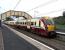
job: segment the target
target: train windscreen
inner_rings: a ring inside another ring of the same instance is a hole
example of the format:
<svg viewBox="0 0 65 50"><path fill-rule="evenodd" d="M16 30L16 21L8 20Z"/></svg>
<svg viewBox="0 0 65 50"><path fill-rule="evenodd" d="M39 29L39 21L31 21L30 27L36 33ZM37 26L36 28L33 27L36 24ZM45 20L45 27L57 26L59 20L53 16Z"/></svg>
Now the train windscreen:
<svg viewBox="0 0 65 50"><path fill-rule="evenodd" d="M44 24L50 25L54 25L54 21L51 19L47 19L43 21L46 23Z"/></svg>

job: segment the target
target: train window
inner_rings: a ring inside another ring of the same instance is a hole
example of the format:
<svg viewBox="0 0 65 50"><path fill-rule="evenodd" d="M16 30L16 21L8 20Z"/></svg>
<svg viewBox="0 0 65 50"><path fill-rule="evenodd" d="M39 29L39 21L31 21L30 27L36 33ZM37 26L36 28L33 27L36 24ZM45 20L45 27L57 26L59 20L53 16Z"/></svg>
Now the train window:
<svg viewBox="0 0 65 50"><path fill-rule="evenodd" d="M22 22L21 23L22 25Z"/></svg>
<svg viewBox="0 0 65 50"><path fill-rule="evenodd" d="M30 25L30 22L27 22L27 25Z"/></svg>
<svg viewBox="0 0 65 50"><path fill-rule="evenodd" d="M25 23L28 25L28 22Z"/></svg>
<svg viewBox="0 0 65 50"><path fill-rule="evenodd" d="M14 24L14 22L9 22L12 24Z"/></svg>
<svg viewBox="0 0 65 50"><path fill-rule="evenodd" d="M19 22L18 23L19 25Z"/></svg>
<svg viewBox="0 0 65 50"><path fill-rule="evenodd" d="M27 22L26 23L27 25Z"/></svg>
<svg viewBox="0 0 65 50"><path fill-rule="evenodd" d="M46 23L44 24L51 25L49 24L54 24L54 22L52 20L48 19L43 21Z"/></svg>
<svg viewBox="0 0 65 50"><path fill-rule="evenodd" d="M24 23L25 25L25 22Z"/></svg>
<svg viewBox="0 0 65 50"><path fill-rule="evenodd" d="M24 22L23 23L24 25Z"/></svg>
<svg viewBox="0 0 65 50"><path fill-rule="evenodd" d="M19 24L19 22L16 22L16 24Z"/></svg>
<svg viewBox="0 0 65 50"><path fill-rule="evenodd" d="M26 22L25 23L26 25Z"/></svg>
<svg viewBox="0 0 65 50"><path fill-rule="evenodd" d="M33 22L31 22L31 25L33 25Z"/></svg>
<svg viewBox="0 0 65 50"><path fill-rule="evenodd" d="M36 26L36 21L35 24Z"/></svg>
<svg viewBox="0 0 65 50"><path fill-rule="evenodd" d="M24 23L25 25L25 22Z"/></svg>
<svg viewBox="0 0 65 50"><path fill-rule="evenodd" d="M39 28L41 24L41 23L39 20Z"/></svg>

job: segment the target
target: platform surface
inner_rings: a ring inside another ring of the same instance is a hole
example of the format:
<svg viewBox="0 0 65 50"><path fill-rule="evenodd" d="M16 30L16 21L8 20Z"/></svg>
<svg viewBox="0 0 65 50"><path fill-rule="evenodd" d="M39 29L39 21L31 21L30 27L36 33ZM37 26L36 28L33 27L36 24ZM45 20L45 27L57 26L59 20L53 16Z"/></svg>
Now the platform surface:
<svg viewBox="0 0 65 50"><path fill-rule="evenodd" d="M1 27L0 28L0 50L4 50L3 39Z"/></svg>
<svg viewBox="0 0 65 50"><path fill-rule="evenodd" d="M3 37L4 45L4 50L39 50L39 49L28 42L22 38L18 36L12 31L3 25L2 28Z"/></svg>

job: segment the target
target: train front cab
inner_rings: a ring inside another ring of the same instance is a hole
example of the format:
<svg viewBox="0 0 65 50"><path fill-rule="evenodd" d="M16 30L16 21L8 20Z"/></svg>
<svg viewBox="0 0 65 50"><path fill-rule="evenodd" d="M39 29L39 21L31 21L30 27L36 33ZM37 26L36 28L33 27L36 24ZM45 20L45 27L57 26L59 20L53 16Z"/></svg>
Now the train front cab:
<svg viewBox="0 0 65 50"><path fill-rule="evenodd" d="M55 25L52 19L45 19L43 20L45 25L46 31L48 37L56 37L55 26Z"/></svg>

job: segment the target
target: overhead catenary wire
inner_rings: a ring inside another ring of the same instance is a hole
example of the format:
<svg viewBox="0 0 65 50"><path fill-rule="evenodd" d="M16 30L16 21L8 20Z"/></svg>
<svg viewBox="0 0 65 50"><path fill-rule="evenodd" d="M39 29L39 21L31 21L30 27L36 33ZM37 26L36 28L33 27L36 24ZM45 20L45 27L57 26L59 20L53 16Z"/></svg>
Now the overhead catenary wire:
<svg viewBox="0 0 65 50"><path fill-rule="evenodd" d="M28 12L35 9L45 6L54 2L59 1L57 0L51 0L47 2L37 6L36 7L31 9L25 12ZM21 1L22 0L19 0L14 8L14 9L18 6Z"/></svg>
<svg viewBox="0 0 65 50"><path fill-rule="evenodd" d="M54 10L47 13L43 13L36 16L42 15L51 14L52 13L56 13L60 11L64 11L65 9L64 7L64 9Z"/></svg>
<svg viewBox="0 0 65 50"><path fill-rule="evenodd" d="M19 4L21 1L22 0L19 0L16 4L14 8L12 9L16 9L16 8Z"/></svg>
<svg viewBox="0 0 65 50"><path fill-rule="evenodd" d="M54 2L59 1L57 0L53 0L49 1L40 5L36 6L36 7L31 9L25 12L28 12L41 7L45 6Z"/></svg>
<svg viewBox="0 0 65 50"><path fill-rule="evenodd" d="M25 12L28 12L35 9L45 6L54 2L59 1L57 0L53 0L49 1L38 6L36 6L36 7L31 9ZM14 8L15 10L16 8L19 4L21 1L22 0L19 0Z"/></svg>

